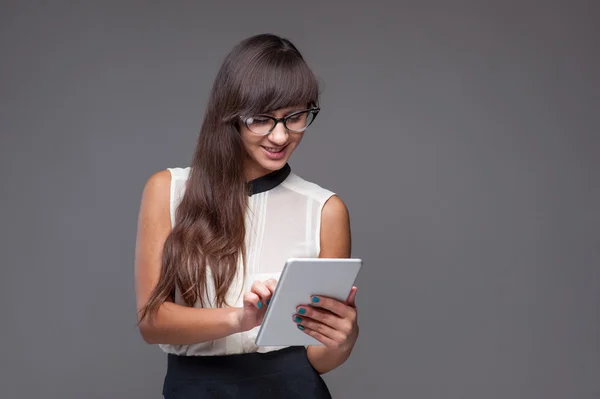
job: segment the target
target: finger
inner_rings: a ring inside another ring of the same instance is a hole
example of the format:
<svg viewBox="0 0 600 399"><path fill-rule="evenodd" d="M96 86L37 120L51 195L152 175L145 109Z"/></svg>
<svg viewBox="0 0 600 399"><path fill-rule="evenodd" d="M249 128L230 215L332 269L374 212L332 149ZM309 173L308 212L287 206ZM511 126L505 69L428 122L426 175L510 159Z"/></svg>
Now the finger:
<svg viewBox="0 0 600 399"><path fill-rule="evenodd" d="M340 330L334 328L321 322L311 318L297 315L295 315L294 320L298 325L309 329L315 331L332 340L338 342L342 342L345 338L347 334Z"/></svg>
<svg viewBox="0 0 600 399"><path fill-rule="evenodd" d="M355 286L353 286L347 300L347 304L352 307L356 307L356 303L355 302L357 291L357 287Z"/></svg>
<svg viewBox="0 0 600 399"><path fill-rule="evenodd" d="M297 313L296 317L305 318L309 318L315 320L328 326L333 329L338 330L343 330L345 325L345 320L341 318L337 315L329 311L322 309L317 308L310 306L300 306L296 308Z"/></svg>
<svg viewBox="0 0 600 399"><path fill-rule="evenodd" d="M253 292L259 296L265 301L271 296L271 292L264 283L260 282L261 281L256 281L252 284L251 288L251 292Z"/></svg>
<svg viewBox="0 0 600 399"><path fill-rule="evenodd" d="M313 337L314 338L323 344L327 347L334 348L339 346L339 344L335 341L329 337L317 331L303 325L298 325L298 328L306 334Z"/></svg>
<svg viewBox="0 0 600 399"><path fill-rule="evenodd" d="M316 295L311 297L311 305L319 307L330 311L339 316L343 318L350 317L352 308L340 301L332 298L321 296Z"/></svg>
<svg viewBox="0 0 600 399"><path fill-rule="evenodd" d="M245 292L244 295L243 299L243 303L245 307L251 307L262 308L262 304L258 295L252 292Z"/></svg>
<svg viewBox="0 0 600 399"><path fill-rule="evenodd" d="M276 280L273 278L272 278L265 281L264 284L269 290L271 293L272 294L275 290L277 284L277 280Z"/></svg>

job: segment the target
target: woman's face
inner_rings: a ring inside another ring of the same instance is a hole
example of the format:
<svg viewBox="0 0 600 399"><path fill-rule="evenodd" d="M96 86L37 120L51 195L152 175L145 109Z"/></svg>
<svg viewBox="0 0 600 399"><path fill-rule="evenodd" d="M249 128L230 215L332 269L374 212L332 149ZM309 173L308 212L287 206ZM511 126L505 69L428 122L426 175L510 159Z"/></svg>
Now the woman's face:
<svg viewBox="0 0 600 399"><path fill-rule="evenodd" d="M243 144L247 154L245 161L246 179L251 180L271 172L282 168L286 163L295 149L299 144L303 136L303 132L296 132L287 130L281 121L269 134L265 135L258 134L252 131L243 123L238 124ZM300 106L296 107L284 108L268 113L263 114L277 118L282 118L297 111L305 110L306 106ZM265 124L271 122L263 118Z"/></svg>

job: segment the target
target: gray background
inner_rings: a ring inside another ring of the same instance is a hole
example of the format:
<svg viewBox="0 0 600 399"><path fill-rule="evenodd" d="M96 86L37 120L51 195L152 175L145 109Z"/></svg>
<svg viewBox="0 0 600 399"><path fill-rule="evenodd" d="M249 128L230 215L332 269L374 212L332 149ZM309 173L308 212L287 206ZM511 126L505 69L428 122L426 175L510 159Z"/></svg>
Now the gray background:
<svg viewBox="0 0 600 399"><path fill-rule="evenodd" d="M166 360L159 348L144 344L134 326L133 256L137 213L143 185L151 173L170 166L188 166L211 83L225 54L240 40L254 33L273 32L293 39L324 84L322 112L290 162L297 173L340 194L351 210L355 254L367 262L357 284L361 337L350 361L326 377L335 398L600 398L600 182L598 6L593 2L452 2L442 0L321 4L317 2L214 2L2 2L0 17L1 74L0 105L1 224L1 398L159 398Z"/></svg>

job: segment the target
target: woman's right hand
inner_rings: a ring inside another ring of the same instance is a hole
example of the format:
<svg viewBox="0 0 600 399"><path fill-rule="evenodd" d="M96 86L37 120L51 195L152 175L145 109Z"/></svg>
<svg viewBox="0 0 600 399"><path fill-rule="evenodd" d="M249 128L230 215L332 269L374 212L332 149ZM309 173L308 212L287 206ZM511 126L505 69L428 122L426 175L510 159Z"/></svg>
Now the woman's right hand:
<svg viewBox="0 0 600 399"><path fill-rule="evenodd" d="M237 309L235 320L235 329L241 332L250 330L258 326L262 323L267 307L275 289L277 282L275 279L270 279L263 282L257 280L253 283L249 292L244 293L243 303L243 307Z"/></svg>

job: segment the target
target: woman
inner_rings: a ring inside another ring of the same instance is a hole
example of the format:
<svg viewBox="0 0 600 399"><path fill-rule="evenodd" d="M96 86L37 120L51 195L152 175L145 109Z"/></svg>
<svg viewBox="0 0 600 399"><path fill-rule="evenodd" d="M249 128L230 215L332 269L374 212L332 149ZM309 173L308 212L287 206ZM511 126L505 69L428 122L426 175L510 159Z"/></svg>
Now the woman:
<svg viewBox="0 0 600 399"><path fill-rule="evenodd" d="M341 365L350 355L358 335L354 286L346 303L323 297L307 298L307 302L290 311L290 323L296 323L303 332L322 342L325 346L291 347L256 347L254 341L284 263L289 257L349 257L351 240L348 212L342 200L330 191L303 179L291 171L288 160L318 113L318 85L315 77L294 45L287 40L268 33L248 38L237 45L226 58L215 80L191 165L186 168L171 168L152 174L145 186L140 207L135 260L136 292L140 331L146 343L157 344L168 354L168 366L163 388L164 398L331 398L321 375Z"/></svg>

